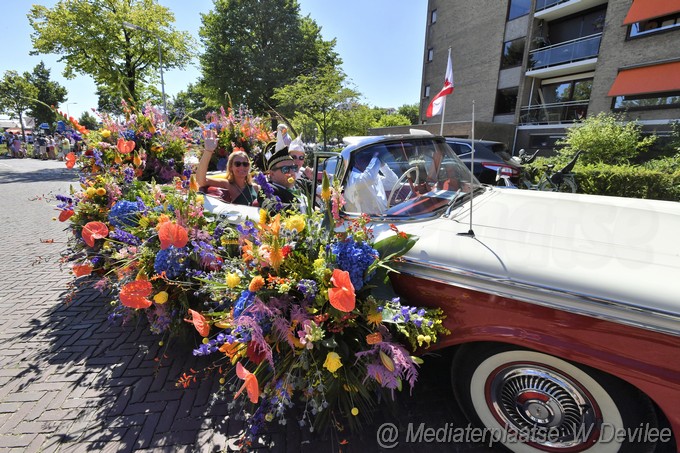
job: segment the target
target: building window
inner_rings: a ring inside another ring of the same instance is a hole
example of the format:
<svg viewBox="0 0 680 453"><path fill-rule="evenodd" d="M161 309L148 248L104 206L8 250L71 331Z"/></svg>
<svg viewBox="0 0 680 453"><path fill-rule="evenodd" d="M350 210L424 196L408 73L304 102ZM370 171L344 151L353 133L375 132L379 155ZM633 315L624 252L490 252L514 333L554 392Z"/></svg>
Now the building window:
<svg viewBox="0 0 680 453"><path fill-rule="evenodd" d="M436 23L437 19L437 9L433 9L431 12L431 24L432 24Z"/></svg>
<svg viewBox="0 0 680 453"><path fill-rule="evenodd" d="M508 11L508 15L507 20L509 21L528 14L530 12L531 4L531 0L510 0Z"/></svg>
<svg viewBox="0 0 680 453"><path fill-rule="evenodd" d="M430 85L425 85L424 90L424 94L422 95L426 98L429 98L430 96Z"/></svg>
<svg viewBox="0 0 680 453"><path fill-rule="evenodd" d="M427 54L427 60L428 62L432 62L433 60L434 50L433 48L429 48Z"/></svg>
<svg viewBox="0 0 680 453"><path fill-rule="evenodd" d="M629 27L628 34L628 38L634 38L665 31L673 29L680 29L680 14L671 15L652 19L634 23Z"/></svg>
<svg viewBox="0 0 680 453"><path fill-rule="evenodd" d="M583 79L544 85L541 89L542 99L544 100L543 104L562 103L576 101L589 101L591 92L593 79L589 78L590 79Z"/></svg>
<svg viewBox="0 0 680 453"><path fill-rule="evenodd" d="M510 114L514 114L516 109L518 94L518 87L511 88L498 90L496 99L495 115Z"/></svg>
<svg viewBox="0 0 680 453"><path fill-rule="evenodd" d="M522 38L511 41L504 42L503 53L501 63L501 69L504 69L519 66L522 64L525 47L525 40L526 39Z"/></svg>
<svg viewBox="0 0 680 453"><path fill-rule="evenodd" d="M673 92L669 93L659 93L639 95L629 96L616 96L613 101L613 110L617 111L626 110L647 110L667 108L675 108L680 107L680 92Z"/></svg>

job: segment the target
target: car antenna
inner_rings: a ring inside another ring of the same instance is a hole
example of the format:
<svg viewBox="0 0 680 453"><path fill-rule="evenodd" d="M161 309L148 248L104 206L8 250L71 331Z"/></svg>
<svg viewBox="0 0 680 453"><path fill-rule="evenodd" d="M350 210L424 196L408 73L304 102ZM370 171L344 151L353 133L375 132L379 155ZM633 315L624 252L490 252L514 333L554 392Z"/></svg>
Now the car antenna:
<svg viewBox="0 0 680 453"><path fill-rule="evenodd" d="M473 99L472 104L472 112L471 135L472 150L471 157L470 182L470 207L469 224L469 228L468 232L462 233L458 233L459 236L467 236L472 238L476 237L472 227L473 199L474 199L474 174L475 140L474 130L475 116L475 102Z"/></svg>

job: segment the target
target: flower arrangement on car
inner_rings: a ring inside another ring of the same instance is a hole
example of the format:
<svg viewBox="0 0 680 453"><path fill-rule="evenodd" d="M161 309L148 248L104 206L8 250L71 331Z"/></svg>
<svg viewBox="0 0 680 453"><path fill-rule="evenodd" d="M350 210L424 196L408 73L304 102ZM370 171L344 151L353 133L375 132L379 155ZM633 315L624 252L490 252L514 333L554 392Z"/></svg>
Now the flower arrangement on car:
<svg viewBox="0 0 680 453"><path fill-rule="evenodd" d="M149 153L183 162L182 155L147 149L169 141L168 135L151 133L153 113L135 117L117 129L112 123L88 136L91 154L80 157L81 190L59 197L60 220L71 222L70 257L76 278L94 274L94 286L111 289L115 297L109 319L127 321L140 316L147 317L150 329L165 338L195 329L202 338L192 353L215 359L205 370L186 370L177 383L182 387L205 381L197 377L217 374L219 393L229 397L231 409L237 406L249 428L245 443L253 439L267 421L285 424L294 406L299 410L297 422L312 429L348 424L357 429L379 399L416 383L420 359L412 355L417 349L429 347L448 331L442 325L443 315L440 309L409 307L389 292L386 275L391 270L390 263L409 250L417 239L394 228L394 234L375 243L369 218L365 216L352 222L343 222L338 213L343 202L340 187L331 187L325 174L320 195L323 207L309 214L285 212L274 215L260 209L259 217L235 226L203 212L203 198L188 167L173 177L171 184L156 183L160 167L147 171ZM373 294L377 288L390 295L380 298Z"/></svg>

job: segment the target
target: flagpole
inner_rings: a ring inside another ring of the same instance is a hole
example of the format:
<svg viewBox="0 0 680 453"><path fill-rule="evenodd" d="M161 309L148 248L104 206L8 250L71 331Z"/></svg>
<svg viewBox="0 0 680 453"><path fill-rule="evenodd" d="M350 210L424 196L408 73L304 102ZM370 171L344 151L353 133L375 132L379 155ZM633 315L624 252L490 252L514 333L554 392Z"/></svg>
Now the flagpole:
<svg viewBox="0 0 680 453"><path fill-rule="evenodd" d="M444 99L444 103L442 107L441 121L440 128L440 136L443 136L444 119L445 113L446 102ZM450 61L451 50L450 46L448 50L447 67L448 65L448 61Z"/></svg>

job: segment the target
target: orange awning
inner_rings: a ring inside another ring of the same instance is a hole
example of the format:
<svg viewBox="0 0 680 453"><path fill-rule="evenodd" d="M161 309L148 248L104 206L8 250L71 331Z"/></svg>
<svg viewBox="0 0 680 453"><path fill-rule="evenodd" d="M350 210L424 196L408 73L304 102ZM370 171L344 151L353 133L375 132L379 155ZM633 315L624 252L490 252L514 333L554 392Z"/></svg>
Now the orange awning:
<svg viewBox="0 0 680 453"><path fill-rule="evenodd" d="M607 96L637 95L642 94L680 91L680 60L676 62L647 66L623 70L619 72Z"/></svg>
<svg viewBox="0 0 680 453"><path fill-rule="evenodd" d="M627 25L646 20L680 12L680 0L634 0L623 23L625 25Z"/></svg>

